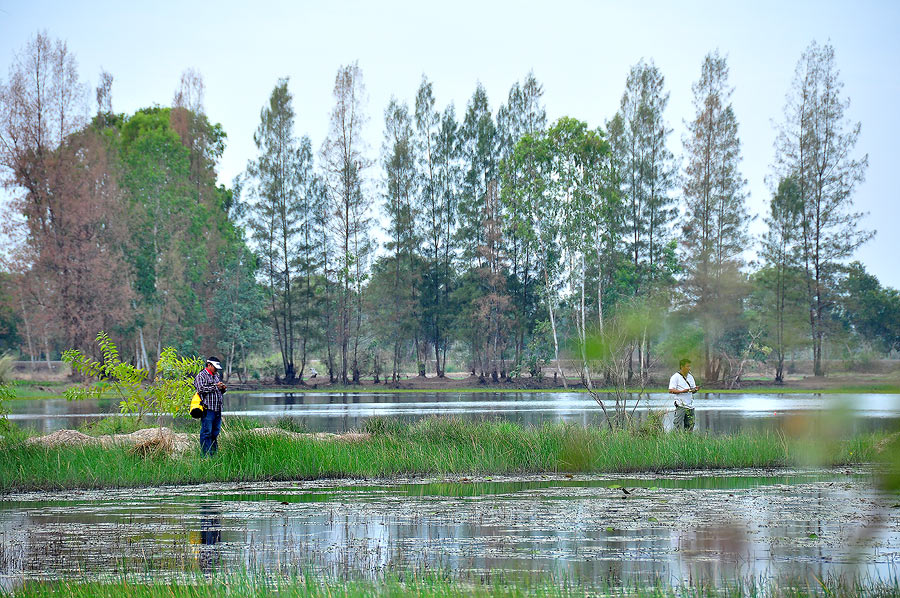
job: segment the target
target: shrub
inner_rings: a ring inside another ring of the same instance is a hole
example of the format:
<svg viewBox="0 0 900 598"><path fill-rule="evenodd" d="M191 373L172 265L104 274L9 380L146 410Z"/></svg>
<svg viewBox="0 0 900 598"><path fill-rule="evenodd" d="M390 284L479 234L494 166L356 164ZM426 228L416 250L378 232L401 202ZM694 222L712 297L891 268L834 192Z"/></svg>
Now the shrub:
<svg viewBox="0 0 900 598"><path fill-rule="evenodd" d="M6 400L15 398L15 394L10 387L4 385L0 385L0 433L5 433L9 431L9 423L7 418L8 412L4 403Z"/></svg>
<svg viewBox="0 0 900 598"><path fill-rule="evenodd" d="M0 356L0 386L7 386L12 382L11 375L14 359L12 355L8 352Z"/></svg>
<svg viewBox="0 0 900 598"><path fill-rule="evenodd" d="M104 391L113 391L120 399L121 412L136 415L139 422L150 411L159 415L168 414L176 417L187 413L190 401L195 391L193 384L194 375L204 366L201 357L179 357L173 347L164 348L156 367L156 375L149 385L145 384L149 375L147 371L120 360L117 348L105 332L99 332L97 339L103 358L103 362L93 361L77 350L69 349L63 355L63 361L70 364L73 370L96 383L89 386L72 388L66 392L66 399L71 400L100 397Z"/></svg>

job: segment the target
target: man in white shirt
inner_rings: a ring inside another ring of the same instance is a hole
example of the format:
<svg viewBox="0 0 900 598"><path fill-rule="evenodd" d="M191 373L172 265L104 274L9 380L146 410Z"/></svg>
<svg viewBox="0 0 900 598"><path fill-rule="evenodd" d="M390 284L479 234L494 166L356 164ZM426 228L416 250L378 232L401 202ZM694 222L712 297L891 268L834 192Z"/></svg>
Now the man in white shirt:
<svg viewBox="0 0 900 598"><path fill-rule="evenodd" d="M691 373L691 361L685 358L679 361L679 370L670 378L669 387L669 393L676 395L674 425L674 430L693 430L694 424L694 417L693 396L699 390Z"/></svg>

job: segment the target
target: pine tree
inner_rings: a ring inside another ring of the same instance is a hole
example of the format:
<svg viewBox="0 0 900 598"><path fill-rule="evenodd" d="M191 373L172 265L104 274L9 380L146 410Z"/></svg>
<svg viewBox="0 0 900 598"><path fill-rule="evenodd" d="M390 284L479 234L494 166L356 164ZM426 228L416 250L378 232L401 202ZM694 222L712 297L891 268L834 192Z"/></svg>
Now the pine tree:
<svg viewBox="0 0 900 598"><path fill-rule="evenodd" d="M652 61L648 64L642 60L630 70L618 113L608 125L615 169L620 174L621 194L625 201L626 215L627 244L632 260L633 294L655 299L661 292L663 285L669 283L666 264L666 255L671 234L670 227L675 215L670 194L675 182L674 157L667 147L667 139L671 132L663 116L670 95L664 91L664 77ZM638 352L642 376L646 377L650 363L649 348L650 339L646 338ZM633 372L629 361L629 375Z"/></svg>
<svg viewBox="0 0 900 598"><path fill-rule="evenodd" d="M514 309L515 355L514 359L518 365L521 361L528 332L534 327L537 309L538 297L534 290L536 274L535 259L528 244L515 233L516 222L520 220L517 214L505 212L506 208L516 209L519 204L515 203L510 204L504 203L503 219L506 225L504 232L504 244L510 267L508 288ZM501 163L509 163L519 140L525 135L539 135L546 127L546 111L542 104L543 88L530 71L521 85L517 82L511 87L506 105L502 105L498 110L497 125ZM518 174L513 170L506 169L504 184L516 185Z"/></svg>
<svg viewBox="0 0 900 598"><path fill-rule="evenodd" d="M371 162L364 155L365 146L362 139L362 131L366 121L364 110L365 89L359 64L354 63L340 68L336 76L334 90L335 105L331 115L329 131L322 150L331 219L330 228L334 235L338 330L338 343L340 347L340 379L343 384L349 383L348 370L356 383L359 379L359 345L362 322L362 287L367 273L366 268L371 248L368 230L369 226L371 199L364 189L363 176Z"/></svg>
<svg viewBox="0 0 900 598"><path fill-rule="evenodd" d="M781 384L784 380L784 363L787 351L797 345L799 337L799 327L805 304L805 290L803 286L803 272L801 267L800 224L801 203L799 186L795 178L787 177L780 181L776 192L771 198L769 215L766 220L768 228L762 240L761 254L765 261L764 267L754 274L752 279L758 290L751 299L758 305L762 320L766 343L773 349L775 361L775 381Z"/></svg>
<svg viewBox="0 0 900 598"><path fill-rule="evenodd" d="M249 226L266 284L268 304L276 340L280 350L285 381L292 384L298 374L294 355L298 321L296 268L298 259L297 248L303 220L307 217L309 185L311 180L312 156L309 142L306 138L301 142L294 135L294 112L287 79L280 79L273 90L268 105L261 110L259 126L253 138L260 156L247 167L247 190L249 197Z"/></svg>
<svg viewBox="0 0 900 598"><path fill-rule="evenodd" d="M749 243L747 228L749 218L745 203L745 181L739 173L740 151L737 122L730 99L733 90L728 83L728 66L725 58L715 52L705 56L700 78L692 87L696 116L688 125L688 134L684 141L686 163L683 181L683 189L686 206L680 238L686 271L685 288L704 331L705 379L717 380L722 372L723 360L716 350L716 343L730 323L735 321L741 313L741 269L743 265L742 253Z"/></svg>
<svg viewBox="0 0 900 598"><path fill-rule="evenodd" d="M824 376L823 354L827 315L834 305L834 295L836 267L873 235L858 228L861 213L852 212L854 188L863 181L869 157L853 158L852 154L859 136L861 124L849 122L845 115L850 100L842 98L843 86L835 63L834 50L830 43L822 46L813 41L804 52L798 62L785 108L785 119L776 141L776 168L782 177L795 176L798 184L801 204L800 219L802 256L807 289L807 296L815 375Z"/></svg>
<svg viewBox="0 0 900 598"><path fill-rule="evenodd" d="M472 97L469 101L464 119L459 132L459 141L463 166L465 174L458 204L458 226L457 235L460 245L461 257L465 263L480 262L478 247L484 245L484 208L489 184L498 178L499 160L497 142L497 130L490 111L487 95L483 86L479 83Z"/></svg>
<svg viewBox="0 0 900 598"><path fill-rule="evenodd" d="M393 365L391 377L395 382L400 376L401 348L412 339L416 349L419 375L424 376L424 362L428 355L423 344L419 342L421 327L419 288L421 280L419 248L420 238L416 223L419 211L416 204L417 189L416 160L412 119L406 104L400 104L393 97L385 112L385 130L382 148L382 161L384 172L384 210L388 217L388 240L384 247L392 253L393 293L390 318L392 322L390 341L393 345Z"/></svg>

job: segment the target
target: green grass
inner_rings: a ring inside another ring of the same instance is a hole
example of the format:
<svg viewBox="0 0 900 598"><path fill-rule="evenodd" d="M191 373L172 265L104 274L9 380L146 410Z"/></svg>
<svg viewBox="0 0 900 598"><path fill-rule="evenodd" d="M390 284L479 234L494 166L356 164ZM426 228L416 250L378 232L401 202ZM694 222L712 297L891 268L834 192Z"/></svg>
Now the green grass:
<svg viewBox="0 0 900 598"><path fill-rule="evenodd" d="M127 448L78 447L46 448L26 445L20 436L12 435L0 443L0 492L31 489L130 487L211 482L285 480L353 477L360 478L429 475L485 475L492 474L632 472L711 468L769 467L804 465L848 465L872 462L876 457L874 446L884 435L868 434L845 439L827 438L813 444L808 440L791 439L776 433L740 433L731 435L635 433L567 424L548 424L538 427L499 421L474 422L434 417L411 424L375 419L368 424L373 438L360 442L259 436L247 433L238 419L220 439L219 455L207 460L192 452L178 457L134 455Z"/></svg>
<svg viewBox="0 0 900 598"><path fill-rule="evenodd" d="M255 576L244 573L220 577L186 576L179 581L149 583L125 579L106 583L69 581L27 582L13 594L23 598L119 598L125 596L136 598L217 598L221 596L265 598L346 598L355 597L378 598L384 597L463 598L517 598L527 596L538 598L569 598L589 596L606 596L642 598L703 598L716 596L730 598L801 598L819 596L835 598L900 596L900 584L896 581L870 581L831 579L809 583L802 581L763 584L753 580L722 584L718 588L711 585L697 586L635 583L624 588L611 588L605 585L570 579L558 579L547 575L528 577L494 573L486 579L454 579L447 575L432 573L405 575L392 574L377 580L351 580L323 578L317 575L295 576Z"/></svg>

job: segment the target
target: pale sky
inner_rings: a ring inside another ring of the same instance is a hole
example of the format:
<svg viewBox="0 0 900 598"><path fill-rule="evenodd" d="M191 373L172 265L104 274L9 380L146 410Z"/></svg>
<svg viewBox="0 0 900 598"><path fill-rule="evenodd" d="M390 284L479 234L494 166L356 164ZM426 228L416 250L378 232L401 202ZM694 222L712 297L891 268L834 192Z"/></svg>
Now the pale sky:
<svg viewBox="0 0 900 598"><path fill-rule="evenodd" d="M221 123L229 138L219 169L220 182L229 186L255 154L252 138L261 110L279 77L290 77L298 135L308 134L317 151L326 133L336 70L358 59L369 94L367 142L373 160L381 147L383 112L392 94L412 104L423 72L431 79L439 108L453 101L460 119L478 80L486 87L494 114L513 83L532 70L545 88L544 100L550 122L566 114L601 127L617 110L629 68L642 58L652 59L664 74L671 99L665 116L673 130L669 147L680 157L686 120L692 119L691 84L698 78L704 54L717 48L728 57L743 154L742 171L748 182L750 212L759 216L750 231L761 234L770 189L766 182L774 159L775 125L782 120L784 101L799 56L812 40L833 43L846 97L852 99L848 117L863 124L855 155L869 154L868 176L855 195L856 210L869 213L862 226L879 232L856 256L885 284L900 289L896 228L900 223L900 198L891 174L900 164L900 109L900 2L884 1L625 2L528 1L382 2L378 1L316 2L157 1L152 3L0 0L0 74L4 79L14 56L38 30L65 40L76 56L82 76L93 90L102 68L113 74L113 110L126 113L154 104L169 105L183 69L194 68L202 74L206 86L205 107L210 120ZM368 176L375 181L382 173L374 166Z"/></svg>

